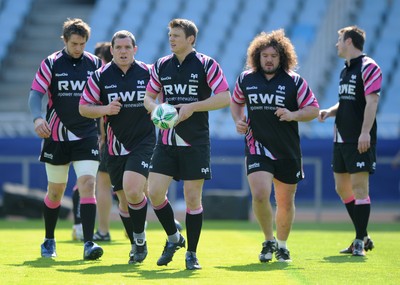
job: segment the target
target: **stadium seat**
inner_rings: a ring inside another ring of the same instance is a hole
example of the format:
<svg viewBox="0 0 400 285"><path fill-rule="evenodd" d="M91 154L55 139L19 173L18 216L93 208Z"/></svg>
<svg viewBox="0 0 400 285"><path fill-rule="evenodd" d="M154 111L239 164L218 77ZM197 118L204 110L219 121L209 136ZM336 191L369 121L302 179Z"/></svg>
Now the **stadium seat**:
<svg viewBox="0 0 400 285"><path fill-rule="evenodd" d="M96 43L102 41L110 41L112 33L110 34L116 15L120 13L121 7L123 0L115 0L111 1L105 0L98 0L92 13L90 22L91 30L92 30L91 35L87 44L87 47L95 47Z"/></svg>
<svg viewBox="0 0 400 285"><path fill-rule="evenodd" d="M3 0L1 4L2 4L2 9L0 13L0 26L2 27L2 31L0 34L0 62L7 53L8 48L11 43L16 35L19 28L22 26L24 19L28 12L31 4L32 4L32 0L21 0L17 1L13 0ZM12 15L12 17L9 16Z"/></svg>

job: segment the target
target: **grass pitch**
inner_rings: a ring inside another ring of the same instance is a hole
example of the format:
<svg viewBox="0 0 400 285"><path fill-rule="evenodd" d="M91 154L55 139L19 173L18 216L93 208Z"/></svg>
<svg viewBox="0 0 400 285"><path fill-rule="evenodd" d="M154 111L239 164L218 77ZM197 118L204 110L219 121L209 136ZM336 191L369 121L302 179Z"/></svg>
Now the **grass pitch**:
<svg viewBox="0 0 400 285"><path fill-rule="evenodd" d="M198 249L198 257L203 269L196 271L185 271L184 255L185 249L178 250L169 266L157 267L156 262L162 251L166 236L158 222L149 223L147 234L149 255L142 265L127 265L130 248L129 240L124 235L121 222L113 222L111 230L112 242L103 242L104 255L97 261L83 261L83 246L81 242L71 240L71 221L59 221L56 232L57 250L58 257L54 259L40 258L40 246L44 236L43 222L39 220L17 221L0 220L0 284L75 284L186 284L263 284L400 284L400 252L398 244L400 237L400 223L370 223L369 232L376 245L374 250L368 252L366 257L356 257L338 254L339 250L349 245L354 237L352 226L348 223L305 223L295 222L288 243L293 262L287 264L274 261L267 263L259 263L258 257L263 239L261 232L256 223L239 221L205 221Z"/></svg>

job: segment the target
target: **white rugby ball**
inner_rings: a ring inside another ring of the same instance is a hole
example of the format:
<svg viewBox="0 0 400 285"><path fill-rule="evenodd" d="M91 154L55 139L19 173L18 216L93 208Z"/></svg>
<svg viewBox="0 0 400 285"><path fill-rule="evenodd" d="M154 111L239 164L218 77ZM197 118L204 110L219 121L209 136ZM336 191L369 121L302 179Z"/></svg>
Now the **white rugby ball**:
<svg viewBox="0 0 400 285"><path fill-rule="evenodd" d="M178 119L178 113L175 107L170 104L166 103L162 103L157 106L152 112L151 117L152 122L153 121L154 125L161 129L169 129L174 127Z"/></svg>

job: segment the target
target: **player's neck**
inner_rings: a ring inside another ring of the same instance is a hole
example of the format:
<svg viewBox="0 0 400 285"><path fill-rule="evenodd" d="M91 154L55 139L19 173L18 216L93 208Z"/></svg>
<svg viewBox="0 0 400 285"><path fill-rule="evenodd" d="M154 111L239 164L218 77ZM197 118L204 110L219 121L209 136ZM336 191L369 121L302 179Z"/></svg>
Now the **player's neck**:
<svg viewBox="0 0 400 285"><path fill-rule="evenodd" d="M182 63L185 59L193 50L193 48L191 48L181 52L175 53L175 55L180 63L181 65Z"/></svg>

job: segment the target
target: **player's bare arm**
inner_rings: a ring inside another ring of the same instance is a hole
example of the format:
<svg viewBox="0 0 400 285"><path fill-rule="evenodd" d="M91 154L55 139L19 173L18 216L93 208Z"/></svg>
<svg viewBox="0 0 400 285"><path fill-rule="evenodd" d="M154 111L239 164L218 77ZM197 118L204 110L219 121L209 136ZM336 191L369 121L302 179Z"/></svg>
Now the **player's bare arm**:
<svg viewBox="0 0 400 285"><path fill-rule="evenodd" d="M234 121L235 122L236 130L239 134L246 134L247 130L248 130L248 126L246 117L244 113L244 109L245 105L241 105L231 101L230 106L231 114Z"/></svg>
<svg viewBox="0 0 400 285"><path fill-rule="evenodd" d="M318 120L320 122L324 122L327 118L336 116L336 113L339 105L339 101L338 103L331 107L327 109L323 109L319 111Z"/></svg>
<svg viewBox="0 0 400 285"><path fill-rule="evenodd" d="M285 108L277 108L275 115L279 117L280 121L291 121L306 122L314 119L318 117L319 112L319 108L314 106L307 106L303 108L292 112Z"/></svg>
<svg viewBox="0 0 400 285"><path fill-rule="evenodd" d="M149 113L151 113L157 105L156 101L158 94L147 91L146 91L144 99L144 106Z"/></svg>
<svg viewBox="0 0 400 285"><path fill-rule="evenodd" d="M364 112L364 118L360 136L359 135L358 144L358 150L361 154L362 153L366 152L370 147L370 142L371 138L370 135L370 131L372 127L375 120L378 105L379 99L379 95L375 93L366 96L366 106Z"/></svg>
<svg viewBox="0 0 400 285"><path fill-rule="evenodd" d="M102 117L106 115L117 115L120 111L123 105L119 102L120 98L118 96L118 98L114 100L107 105L103 106L104 105L86 104L80 104L79 107L79 111L82 116L89 118L97 118Z"/></svg>

